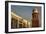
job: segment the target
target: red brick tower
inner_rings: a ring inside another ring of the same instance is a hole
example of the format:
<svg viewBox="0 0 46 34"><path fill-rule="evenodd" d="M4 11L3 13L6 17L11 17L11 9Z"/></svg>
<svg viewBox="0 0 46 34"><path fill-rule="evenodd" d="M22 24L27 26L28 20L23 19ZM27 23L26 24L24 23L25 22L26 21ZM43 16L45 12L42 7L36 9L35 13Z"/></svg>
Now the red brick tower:
<svg viewBox="0 0 46 34"><path fill-rule="evenodd" d="M37 9L35 9L37 8L33 9L32 18L32 27L39 27L39 13Z"/></svg>

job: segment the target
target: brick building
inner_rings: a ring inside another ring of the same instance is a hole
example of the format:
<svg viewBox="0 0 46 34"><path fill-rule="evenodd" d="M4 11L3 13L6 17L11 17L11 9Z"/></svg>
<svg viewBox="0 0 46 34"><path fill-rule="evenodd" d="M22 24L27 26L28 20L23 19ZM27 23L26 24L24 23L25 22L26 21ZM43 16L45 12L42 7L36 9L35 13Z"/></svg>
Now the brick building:
<svg viewBox="0 0 46 34"><path fill-rule="evenodd" d="M39 13L37 9L35 9L37 8L33 9L32 16L32 27L39 27Z"/></svg>

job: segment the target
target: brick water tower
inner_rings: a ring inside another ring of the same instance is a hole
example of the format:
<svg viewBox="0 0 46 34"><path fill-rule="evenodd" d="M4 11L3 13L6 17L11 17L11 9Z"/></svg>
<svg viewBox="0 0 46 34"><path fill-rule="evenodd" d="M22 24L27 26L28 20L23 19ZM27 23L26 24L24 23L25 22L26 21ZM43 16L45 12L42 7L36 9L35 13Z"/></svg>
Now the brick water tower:
<svg viewBox="0 0 46 34"><path fill-rule="evenodd" d="M32 27L39 27L39 13L36 7L34 10L33 8L32 15Z"/></svg>

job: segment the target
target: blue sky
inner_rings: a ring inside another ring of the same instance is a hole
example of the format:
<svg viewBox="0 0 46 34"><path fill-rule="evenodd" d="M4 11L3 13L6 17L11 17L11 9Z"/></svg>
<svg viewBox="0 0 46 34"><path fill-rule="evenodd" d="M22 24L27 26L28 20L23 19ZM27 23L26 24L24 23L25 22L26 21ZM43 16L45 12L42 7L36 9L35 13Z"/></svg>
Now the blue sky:
<svg viewBox="0 0 46 34"><path fill-rule="evenodd" d="M32 18L32 10L35 8L37 8L33 6L18 6L18 5L11 5L11 10L12 10L12 12L16 13L18 15L27 20L26 20L31 21L31 18ZM37 7L38 8L38 7Z"/></svg>

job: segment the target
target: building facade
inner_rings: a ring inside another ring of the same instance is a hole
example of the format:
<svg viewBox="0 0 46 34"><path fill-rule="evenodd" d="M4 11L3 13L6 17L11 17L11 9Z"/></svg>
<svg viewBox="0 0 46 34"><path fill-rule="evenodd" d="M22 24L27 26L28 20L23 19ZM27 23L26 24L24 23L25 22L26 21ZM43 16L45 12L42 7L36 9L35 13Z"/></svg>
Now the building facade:
<svg viewBox="0 0 46 34"><path fill-rule="evenodd" d="M17 15L12 12L11 15L11 28L30 28L31 27L31 23L21 17Z"/></svg>

